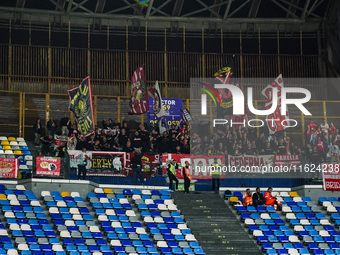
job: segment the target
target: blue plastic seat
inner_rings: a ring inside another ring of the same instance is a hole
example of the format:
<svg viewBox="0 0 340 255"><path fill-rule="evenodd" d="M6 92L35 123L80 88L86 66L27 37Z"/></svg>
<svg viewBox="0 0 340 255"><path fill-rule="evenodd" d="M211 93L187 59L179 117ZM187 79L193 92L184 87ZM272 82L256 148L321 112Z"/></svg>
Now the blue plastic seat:
<svg viewBox="0 0 340 255"><path fill-rule="evenodd" d="M334 243L335 242L333 237L331 236L327 236L323 237L323 238L326 243Z"/></svg>
<svg viewBox="0 0 340 255"><path fill-rule="evenodd" d="M276 213L276 211L274 207L272 206L267 206L266 208L267 212L272 213Z"/></svg>
<svg viewBox="0 0 340 255"><path fill-rule="evenodd" d="M299 219L306 219L306 215L303 213L296 213L296 218Z"/></svg>
<svg viewBox="0 0 340 255"><path fill-rule="evenodd" d="M138 204L138 209L141 210L148 210L148 208L146 204L142 203Z"/></svg>
<svg viewBox="0 0 340 255"><path fill-rule="evenodd" d="M161 199L155 199L154 202L156 205L160 204L164 204L164 201Z"/></svg>
<svg viewBox="0 0 340 255"><path fill-rule="evenodd" d="M312 219L311 221L310 219L310 223L313 225L320 225L320 224L319 220L315 219Z"/></svg>
<svg viewBox="0 0 340 255"><path fill-rule="evenodd" d="M125 195L129 195L127 196L133 195L133 192L129 189L123 189L123 194Z"/></svg>
<svg viewBox="0 0 340 255"><path fill-rule="evenodd" d="M264 236L258 236L257 239L258 244L259 243L268 242L267 238Z"/></svg>
<svg viewBox="0 0 340 255"><path fill-rule="evenodd" d="M325 242L324 241L324 239L320 236L314 236L313 238L314 242L321 243Z"/></svg>
<svg viewBox="0 0 340 255"><path fill-rule="evenodd" d="M275 225L275 222L271 219L266 219L265 222L266 225Z"/></svg>
<svg viewBox="0 0 340 255"><path fill-rule="evenodd" d="M248 212L257 212L257 208L256 210L255 206L248 206L247 209Z"/></svg>
<svg viewBox="0 0 340 255"><path fill-rule="evenodd" d="M267 249L266 252L267 255L274 255L278 254L275 249Z"/></svg>
<svg viewBox="0 0 340 255"><path fill-rule="evenodd" d="M247 212L247 211L246 207L242 206L238 206L237 208L237 212L239 213L243 213Z"/></svg>
<svg viewBox="0 0 340 255"><path fill-rule="evenodd" d="M322 213L318 213L314 216L316 216L316 218L320 220L321 219L326 219L325 215Z"/></svg>

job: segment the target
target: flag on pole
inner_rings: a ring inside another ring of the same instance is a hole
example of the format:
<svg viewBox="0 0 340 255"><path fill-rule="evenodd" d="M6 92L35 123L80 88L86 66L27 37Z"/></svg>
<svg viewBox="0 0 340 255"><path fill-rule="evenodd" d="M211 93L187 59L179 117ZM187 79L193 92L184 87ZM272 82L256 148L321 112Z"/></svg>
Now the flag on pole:
<svg viewBox="0 0 340 255"><path fill-rule="evenodd" d="M161 95L158 83L158 81L156 81L154 88L149 89L149 96L153 98L153 111L156 118L159 118L165 115L165 113L164 109Z"/></svg>
<svg viewBox="0 0 340 255"><path fill-rule="evenodd" d="M189 122L193 120L194 119L189 110L187 109L183 109L185 110L181 110L183 114L183 119L185 122Z"/></svg>
<svg viewBox="0 0 340 255"><path fill-rule="evenodd" d="M149 111L148 99L148 95L146 87L145 77L144 70L144 65L142 65L135 70L131 79L131 85L130 89L131 93L130 110L129 114L141 114L145 113Z"/></svg>
<svg viewBox="0 0 340 255"><path fill-rule="evenodd" d="M288 108L286 114L287 115L281 115L281 91L284 86L283 80L282 79L282 75L280 74L273 82L268 85L262 90L262 94L267 98L267 102L265 104L265 108L266 110L271 108L273 102L272 101L272 92L273 88L277 88L278 90L277 101L278 99L277 107L273 113L267 116L266 120L270 135L271 134L273 134L279 131L283 131L286 127L287 124L284 122L289 119L288 112ZM286 125L282 125L282 123L284 124Z"/></svg>
<svg viewBox="0 0 340 255"><path fill-rule="evenodd" d="M93 134L95 129L94 124L93 107L92 94L92 90L90 80L90 76L87 76L81 83L78 87L68 90L70 104L68 109L73 112L78 124L78 129L82 135L87 136Z"/></svg>

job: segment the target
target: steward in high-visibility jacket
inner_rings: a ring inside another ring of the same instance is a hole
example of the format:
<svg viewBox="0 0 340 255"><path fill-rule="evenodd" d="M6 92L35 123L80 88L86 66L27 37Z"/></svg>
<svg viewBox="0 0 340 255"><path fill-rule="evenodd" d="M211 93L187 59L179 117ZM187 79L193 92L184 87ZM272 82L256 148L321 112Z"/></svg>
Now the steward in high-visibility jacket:
<svg viewBox="0 0 340 255"><path fill-rule="evenodd" d="M188 161L187 162L186 160L185 165L183 168L184 185L184 191L185 193L189 193L190 181L192 180L190 172L190 165Z"/></svg>
<svg viewBox="0 0 340 255"><path fill-rule="evenodd" d="M250 189L247 189L246 192L243 197L243 205L245 206L249 206L253 205L253 201L252 196Z"/></svg>
<svg viewBox="0 0 340 255"><path fill-rule="evenodd" d="M215 158L214 161L211 166L213 166L212 167L210 171L212 179L212 191L214 191L216 193L220 192L219 191L220 184L221 170L220 166L217 161L218 159L219 158ZM216 188L217 186L217 190Z"/></svg>
<svg viewBox="0 0 340 255"><path fill-rule="evenodd" d="M167 172L169 179L169 189L173 189L173 181L175 181L176 185L176 191L178 188L178 184L179 182L177 177L176 176L176 169L177 163L176 165L176 160L171 160L171 161L168 165Z"/></svg>

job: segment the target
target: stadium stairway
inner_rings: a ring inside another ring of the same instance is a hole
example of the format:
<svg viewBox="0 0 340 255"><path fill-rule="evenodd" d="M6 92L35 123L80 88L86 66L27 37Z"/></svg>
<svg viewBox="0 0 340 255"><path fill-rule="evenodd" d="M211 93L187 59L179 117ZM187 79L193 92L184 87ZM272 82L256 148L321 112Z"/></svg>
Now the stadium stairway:
<svg viewBox="0 0 340 255"><path fill-rule="evenodd" d="M235 216L231 210L227 206L224 201L220 196L210 192L206 192L199 194L187 194L180 192L175 192L173 195L174 200L185 219L188 225L191 229L193 233L207 255L226 254L240 254L255 255L262 254L258 247L250 238L248 234L241 225L240 221Z"/></svg>

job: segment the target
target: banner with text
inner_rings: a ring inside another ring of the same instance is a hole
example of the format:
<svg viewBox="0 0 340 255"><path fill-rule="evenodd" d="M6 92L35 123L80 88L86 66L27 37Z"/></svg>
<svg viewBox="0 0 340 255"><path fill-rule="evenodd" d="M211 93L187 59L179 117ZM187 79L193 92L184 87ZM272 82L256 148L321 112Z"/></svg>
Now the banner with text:
<svg viewBox="0 0 340 255"><path fill-rule="evenodd" d="M54 157L43 157L40 156L36 157L36 175L47 176L60 176L61 172L61 169L60 158Z"/></svg>
<svg viewBox="0 0 340 255"><path fill-rule="evenodd" d="M275 154L274 159L275 166L282 166L295 167L297 168L301 166L301 159L300 155L276 155Z"/></svg>
<svg viewBox="0 0 340 255"><path fill-rule="evenodd" d="M170 160L174 159L177 161L176 174L177 178L183 179L182 168L187 160L189 162L190 166L191 175L192 179L211 179L211 175L210 171L208 167L213 164L215 158L217 158L218 165L225 166L226 161L224 155L213 155L209 156L203 155L178 154L177 154L173 154L163 153L162 156L162 168L163 176L167 176L167 166L170 162ZM225 179L227 174L225 171L221 171L221 179Z"/></svg>
<svg viewBox="0 0 340 255"><path fill-rule="evenodd" d="M61 143L67 144L68 140L68 137L65 135L59 135L55 134L54 137L54 141L55 147L57 147L61 145Z"/></svg>
<svg viewBox="0 0 340 255"><path fill-rule="evenodd" d="M323 164L322 163L321 168L323 175L323 184L324 190L335 191L340 191L340 165L338 164Z"/></svg>
<svg viewBox="0 0 340 255"><path fill-rule="evenodd" d="M78 130L80 131L81 135L88 136L94 133L95 128L94 123L93 107L92 94L92 90L90 81L90 77L88 75L82 82L78 87L72 89L66 90L68 91L70 103L69 108L74 114L77 120L78 124Z"/></svg>
<svg viewBox="0 0 340 255"><path fill-rule="evenodd" d="M242 156L228 156L228 165L231 166L240 167L251 166L263 166L274 165L274 155L262 155L258 156L252 155L246 155Z"/></svg>
<svg viewBox="0 0 340 255"><path fill-rule="evenodd" d="M182 118L182 99L164 98L162 100L162 104L164 111L164 115L161 121L165 123L165 128L170 128L172 124L173 125L179 125ZM149 106L150 110L148 114L147 115L147 121L148 123L152 123L156 126L159 119L155 116L153 106L153 99L149 97Z"/></svg>
<svg viewBox="0 0 340 255"><path fill-rule="evenodd" d="M126 152L117 152L89 151L85 153L92 159L88 160L87 171L87 175L92 176L126 176L124 172L124 168L126 160ZM79 155L83 152L76 150L70 150L68 151L70 158L70 168L78 168L78 161Z"/></svg>
<svg viewBox="0 0 340 255"><path fill-rule="evenodd" d="M18 159L14 158L0 158L0 178L17 178L18 176Z"/></svg>

